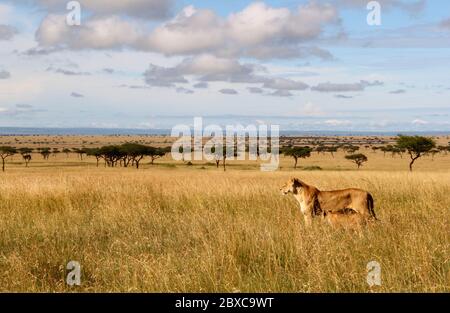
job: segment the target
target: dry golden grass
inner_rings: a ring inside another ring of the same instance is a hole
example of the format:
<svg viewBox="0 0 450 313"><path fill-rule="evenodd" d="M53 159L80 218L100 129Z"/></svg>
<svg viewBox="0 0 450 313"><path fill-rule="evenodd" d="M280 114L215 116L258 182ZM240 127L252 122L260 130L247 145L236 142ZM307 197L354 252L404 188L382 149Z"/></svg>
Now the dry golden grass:
<svg viewBox="0 0 450 313"><path fill-rule="evenodd" d="M406 161L395 157L396 171L381 171L369 168L371 157L369 153L368 170L322 171L291 171L292 160L282 159L283 171L271 173L260 172L253 166L233 166L225 173L210 166L188 166L178 164L176 168L165 166L146 166L141 170L118 168L95 168L92 159L87 167L72 157L68 163L63 154L50 159L50 163L35 159L28 170L21 164L8 164L6 173L0 173L0 285L2 291L122 291L175 292L187 291L210 292L222 291L319 292L417 291L436 292L450 291L450 194L449 155L418 162L418 171L411 173L399 169L407 166ZM376 211L382 223L361 233L335 230L318 222L311 230L305 230L295 199L280 195L278 188L289 177L294 175L323 189L359 187L369 190L375 198ZM82 264L82 286L73 288L65 285L66 265L72 259ZM366 282L366 265L374 259L382 265L382 286L370 289ZM306 161L327 168L329 164L344 164L349 170L354 166L340 156L314 156ZM381 153L375 157L384 160Z"/></svg>
<svg viewBox="0 0 450 313"><path fill-rule="evenodd" d="M258 163L245 161L228 162L229 166L226 173L212 165L197 161L191 166L165 158L153 165L143 164L142 169L95 167L95 159L86 158L82 161L75 155L58 154L46 161L36 153L27 169L19 155L8 161L6 173L0 173L0 291L140 291L159 292L200 291L322 292L415 291L437 292L450 291L450 154L421 158L415 164L415 172L409 174L407 156L399 157L363 149L369 160L360 171L339 152L335 156L313 153L312 157L298 162L301 167L321 166L322 171L292 170L293 160L281 157L281 171L270 173L260 172ZM291 176L296 176L324 190L351 187L365 188L374 195L376 213L383 222L360 233L332 229L327 224L317 223L307 231L294 198L280 195L278 188ZM151 145L167 145L171 138L161 137L114 137L108 136L82 137L76 136L30 137L0 137L3 144L10 142L16 146L78 147L83 143L94 146L135 140ZM80 261L82 268L82 286L70 287L65 284L66 265L70 260ZM375 260L382 265L382 286L370 289L366 282L366 264Z"/></svg>

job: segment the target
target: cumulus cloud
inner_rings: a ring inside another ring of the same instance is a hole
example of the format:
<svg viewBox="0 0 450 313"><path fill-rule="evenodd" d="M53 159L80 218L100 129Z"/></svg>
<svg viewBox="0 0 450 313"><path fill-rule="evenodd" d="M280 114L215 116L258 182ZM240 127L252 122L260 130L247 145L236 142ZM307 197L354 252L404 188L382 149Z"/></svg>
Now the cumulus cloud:
<svg viewBox="0 0 450 313"><path fill-rule="evenodd" d="M197 10L192 6L184 8L173 20L157 27L147 38L143 39L141 45L148 50L154 50L168 55L181 54L191 54L200 53L223 47L225 38L223 29L224 27L223 22L213 11L205 9Z"/></svg>
<svg viewBox="0 0 450 313"><path fill-rule="evenodd" d="M187 79L183 76L177 67L170 68L168 67L163 67L152 64L150 64L149 68L145 71L144 76L145 81L148 85L162 87L175 87L175 83L188 83Z"/></svg>
<svg viewBox="0 0 450 313"><path fill-rule="evenodd" d="M178 83L188 83L187 76L192 76L204 83L212 81L219 81L235 83L262 83L267 79L257 74L257 70L262 70L261 67L253 64L242 64L238 61L234 59L219 58L212 55L200 55L198 56L184 59L181 63L173 67L162 67L151 64L149 68L144 74L145 80L148 85L164 87L173 87ZM200 84L195 88L205 88L206 84Z"/></svg>
<svg viewBox="0 0 450 313"><path fill-rule="evenodd" d="M360 82L354 83L330 83L332 82L321 83L311 88L311 90L317 91L320 92L351 92L364 91L366 87L380 86L384 84L383 83L379 81L367 82L369 81L361 80Z"/></svg>
<svg viewBox="0 0 450 313"><path fill-rule="evenodd" d="M9 72L5 70L0 70L0 79L9 79L11 76L10 72Z"/></svg>
<svg viewBox="0 0 450 313"><path fill-rule="evenodd" d="M220 93L228 95L236 95L239 93L234 89L222 89L218 91L220 92Z"/></svg>
<svg viewBox="0 0 450 313"><path fill-rule="evenodd" d="M81 26L75 27L71 27L66 24L66 14L49 14L42 22L37 31L35 36L38 43L44 47L57 47L75 49L115 49L131 46L139 39L141 29L133 22L124 20L117 16L99 17L95 17L85 22Z"/></svg>
<svg viewBox="0 0 450 313"><path fill-rule="evenodd" d="M78 0L84 10L99 15L108 15L121 14L126 16L150 19L160 19L169 16L173 6L174 2L173 0ZM17 2L27 3L31 3L37 6L52 12L58 12L65 11L68 0L10 0L10 2L19 3Z"/></svg>
<svg viewBox="0 0 450 313"><path fill-rule="evenodd" d="M210 10L202 9L197 9L192 6L187 7L171 21L156 28L145 42L148 49L155 50L169 55L178 54L188 54L208 52L213 52L219 55L233 55L250 56L258 58L296 57L314 55L324 58L330 58L330 53L318 48L299 47L298 45L319 36L323 30L324 25L338 22L338 12L331 6L312 3L298 7L297 11L292 12L286 8L272 8L261 2L251 4L239 12L230 14L227 18L220 17Z"/></svg>
<svg viewBox="0 0 450 313"><path fill-rule="evenodd" d="M296 11L292 12L286 8L272 8L261 2L257 2L250 5L240 12L230 15L227 22L229 35L234 41L245 46L253 46L275 41L282 42L287 40L300 41L315 38L321 33L325 24L332 22L337 22L338 16L336 9L332 6L327 4L322 5L315 2L299 6Z"/></svg>
<svg viewBox="0 0 450 313"><path fill-rule="evenodd" d="M13 27L8 25L4 25L0 24L0 40L9 40L13 38L17 33L17 32L16 28Z"/></svg>
<svg viewBox="0 0 450 313"><path fill-rule="evenodd" d="M151 29L148 24L142 21L123 18L119 13L112 15L94 15L86 18L80 27L68 27L65 22L66 14L51 13L42 22L36 33L36 39L41 47L60 47L72 49L104 49L127 48L156 52L168 55L184 55L213 54L220 57L251 57L262 59L314 56L325 59L333 57L329 52L320 48L307 45L311 40L319 38L328 25L335 25L339 23L339 17L336 9L332 5L313 2L299 6L295 11L284 8L273 8L263 3L259 2L251 4L240 12L232 13L227 17L221 17L211 10L205 9L197 9L192 6L186 7L172 19Z"/></svg>

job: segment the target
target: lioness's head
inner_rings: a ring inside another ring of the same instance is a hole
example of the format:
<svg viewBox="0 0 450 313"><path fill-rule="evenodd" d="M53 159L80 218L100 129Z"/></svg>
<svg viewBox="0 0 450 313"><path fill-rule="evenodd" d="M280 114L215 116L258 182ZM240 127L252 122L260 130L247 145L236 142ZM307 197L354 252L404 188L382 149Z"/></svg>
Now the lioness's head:
<svg viewBox="0 0 450 313"><path fill-rule="evenodd" d="M284 195L286 195L290 193L297 194L302 187L303 183L297 178L290 178L280 189L281 193Z"/></svg>

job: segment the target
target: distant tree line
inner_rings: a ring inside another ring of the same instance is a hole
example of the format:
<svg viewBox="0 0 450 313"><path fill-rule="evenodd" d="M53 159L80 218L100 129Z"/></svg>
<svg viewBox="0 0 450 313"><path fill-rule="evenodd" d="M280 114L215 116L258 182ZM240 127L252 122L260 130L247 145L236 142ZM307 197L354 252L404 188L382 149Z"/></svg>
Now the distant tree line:
<svg viewBox="0 0 450 313"><path fill-rule="evenodd" d="M67 158L71 152L77 154L82 161L84 156L96 157L97 162L97 168L103 159L105 166L112 167L120 166L125 167L134 167L139 168L142 160L147 156L151 159L150 164L154 164L154 161L164 156L171 151L171 147L159 148L136 143L125 143L120 145L110 145L97 148L63 148L61 151L57 148L40 147L35 149L23 147L18 149L10 146L0 146L0 156L2 163L2 171L5 171L5 164L6 160L16 154L20 154L24 160L26 168L32 159L32 153L39 153L47 161L52 154L55 156L60 153L65 153ZM448 146L437 146L434 140L430 138L419 136L411 136L399 135L396 140L396 145L389 144L384 146L376 146L366 145L365 148L371 148L375 153L378 149L385 154L390 152L392 157L396 155L402 156L407 153L410 157L409 169L412 171L414 162L421 157L425 155L430 155L434 158L437 153L443 153L447 154L450 150L450 142ZM319 142L315 147L289 145L281 147L280 151L283 155L294 158L294 167L296 170L299 159L305 159L311 157L313 150L319 154L330 153L332 157L339 149L347 153L346 159L355 163L359 169L364 163L368 161L368 157L361 153L357 153L361 147L348 143L332 145L325 145ZM234 153L229 151L223 146L211 148L217 168L222 161L224 170L226 170L226 162L227 158L235 157L238 149L235 145ZM180 153L185 154L193 151L185 151L180 147ZM265 151L270 154L270 144ZM256 152L259 156L260 150L258 145ZM249 147L246 145L246 152L249 152Z"/></svg>
<svg viewBox="0 0 450 313"><path fill-rule="evenodd" d="M425 155L431 155L433 159L436 154L441 153L447 154L450 150L450 142L448 146L437 146L434 140L430 138L419 136L412 136L398 135L395 145L375 146L366 145L365 148L369 149L370 147L375 153L378 149L385 154L390 152L392 157L398 155L402 158L404 153L410 156L409 170L412 171L414 162L421 157ZM292 157L294 160L294 168L297 169L298 160L301 159L309 158L313 151L324 154L329 152L334 158L334 153L340 149L347 153L345 157L346 159L355 163L359 169L364 163L368 161L368 157L361 153L356 153L361 147L350 144L340 144L329 146L324 145L318 142L316 147L312 148L308 146L295 146L289 145L281 148L281 152L286 156Z"/></svg>
<svg viewBox="0 0 450 313"><path fill-rule="evenodd" d="M115 167L118 165L125 167L133 166L138 169L142 160L146 157L150 157L151 161L150 164L154 164L155 159L161 158L171 151L170 147L160 148L134 143L127 143L120 145L112 145L99 148L91 148L83 150L84 154L90 156L94 156L97 160L97 167L101 159L105 161L105 166L111 167ZM82 151L77 152L81 155Z"/></svg>
<svg viewBox="0 0 450 313"><path fill-rule="evenodd" d="M49 160L50 155L56 155L61 152L69 156L70 152L78 155L82 161L84 156L94 156L97 160L97 167L99 166L100 160L104 159L105 166L112 167L120 166L127 167L132 166L138 169L144 157L150 157L150 164L154 164L154 160L161 158L170 152L170 147L159 148L135 143L126 143L121 145L111 145L98 148L75 148L71 149L65 148L61 151L56 148L52 149L44 147L37 148L35 149L23 147L18 149L10 146L0 146L0 157L2 161L2 171L5 171L5 164L7 159L17 154L21 155L27 168L32 158L32 153L40 153L44 160Z"/></svg>

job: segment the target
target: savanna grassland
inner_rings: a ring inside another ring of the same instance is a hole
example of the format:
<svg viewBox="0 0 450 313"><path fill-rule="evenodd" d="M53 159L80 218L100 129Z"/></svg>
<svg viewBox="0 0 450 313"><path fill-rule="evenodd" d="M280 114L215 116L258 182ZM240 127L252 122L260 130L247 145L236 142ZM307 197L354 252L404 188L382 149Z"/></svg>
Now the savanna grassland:
<svg viewBox="0 0 450 313"><path fill-rule="evenodd" d="M310 158L299 161L299 168L294 171L292 159L282 157L280 172L260 172L258 164L247 161L230 162L226 172L210 163L193 161L193 166L164 157L150 166L146 160L140 169L96 167L95 158L86 158L82 161L74 154L66 155L61 153L46 160L36 153L27 169L19 154L8 160L6 173L0 173L0 291L59 292L73 291L176 292L371 292L450 292L450 153L423 157L416 162L412 174L408 170L407 155L394 157L362 148L370 160L359 170L339 152L334 155L313 153ZM298 205L291 196L282 196L278 188L292 175L323 190L356 187L366 189L374 196L376 213L382 222L359 233L334 229L316 222L311 229L305 229ZM73 259L82 265L81 287L66 286L66 264ZM382 286L370 288L366 281L366 264L374 260L381 264ZM87 142L101 143L99 138L76 138ZM317 165L323 170L310 171Z"/></svg>

